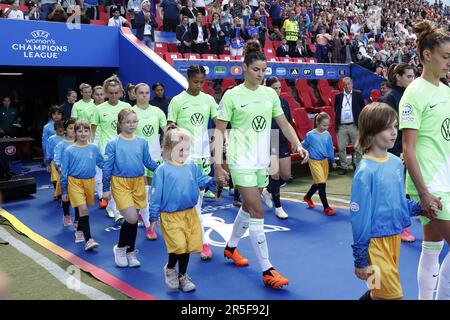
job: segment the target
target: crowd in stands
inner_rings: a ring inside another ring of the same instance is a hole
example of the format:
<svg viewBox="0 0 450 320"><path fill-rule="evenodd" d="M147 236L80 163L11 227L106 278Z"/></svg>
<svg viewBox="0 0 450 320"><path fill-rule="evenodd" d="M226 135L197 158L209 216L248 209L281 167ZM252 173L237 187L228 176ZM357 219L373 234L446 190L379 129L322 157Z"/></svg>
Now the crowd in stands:
<svg viewBox="0 0 450 320"><path fill-rule="evenodd" d="M249 39L258 39L263 49L269 40L278 57L314 57L318 63L336 63L357 64L385 78L390 64L403 62L415 66L417 76L421 73L422 67L416 53L416 37L413 31L413 24L424 19L432 20L440 27L448 31L450 9L439 0L432 3L419 0L406 1L380 0L335 0L331 1L311 0L304 1L262 0L158 0L154 1L148 0L2 0L0 3L11 6L1 6L0 17L11 19L43 20L65 22L73 15L79 13L81 19L72 22L89 23L103 17L106 25L116 27L124 26L136 29L137 38L153 48L155 39L154 30L175 32L177 48L180 53L212 53L217 55L228 54L232 56L241 56L244 45Z"/></svg>

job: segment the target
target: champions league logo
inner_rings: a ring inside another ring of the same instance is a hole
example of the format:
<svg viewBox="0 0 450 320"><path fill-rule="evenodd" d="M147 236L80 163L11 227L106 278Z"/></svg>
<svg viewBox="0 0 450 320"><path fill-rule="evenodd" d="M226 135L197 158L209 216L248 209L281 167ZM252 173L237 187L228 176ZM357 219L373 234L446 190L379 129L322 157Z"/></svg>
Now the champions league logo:
<svg viewBox="0 0 450 320"><path fill-rule="evenodd" d="M13 51L22 52L24 58L35 59L49 59L54 60L59 58L61 54L68 52L68 47L65 45L58 45L56 41L51 38L51 34L44 30L35 30L30 32L31 38L25 38L23 43L14 43L10 46Z"/></svg>
<svg viewBox="0 0 450 320"><path fill-rule="evenodd" d="M31 36L36 39L36 38L40 38L47 39L50 35L50 33L46 31L42 30L36 30L32 32L31 31Z"/></svg>
<svg viewBox="0 0 450 320"><path fill-rule="evenodd" d="M233 228L233 223L226 223L224 219L220 217L212 215L214 213L204 213L206 212L215 211L219 211L223 209L230 209L235 207L231 204L216 207L208 206L202 209L202 220L205 231L205 236L206 240L210 245L220 247L226 247L227 242L231 237L232 232ZM290 231L291 229L284 227L273 225L264 224L264 233L277 232L281 232ZM119 226L115 226L111 227L108 227L104 229L106 232L110 232L119 231L121 227ZM249 230L246 230L242 238L249 237Z"/></svg>
<svg viewBox="0 0 450 320"><path fill-rule="evenodd" d="M205 236L209 244L214 246L221 247L225 247L227 243L231 236L233 228L233 223L226 223L225 220L219 217L215 216L211 213L202 213L202 220L205 230ZM290 229L284 227L266 224L264 227L264 232L266 233L280 231L290 231ZM206 207L201 212L210 211L210 208L216 209L225 208L232 208L233 206L232 204L220 207ZM249 237L249 229L244 234L242 238Z"/></svg>

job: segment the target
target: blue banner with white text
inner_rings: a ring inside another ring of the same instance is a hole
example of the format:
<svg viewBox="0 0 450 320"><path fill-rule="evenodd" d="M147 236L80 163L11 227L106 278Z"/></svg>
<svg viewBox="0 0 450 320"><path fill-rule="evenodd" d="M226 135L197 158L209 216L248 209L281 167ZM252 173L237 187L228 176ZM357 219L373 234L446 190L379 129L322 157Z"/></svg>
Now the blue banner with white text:
<svg viewBox="0 0 450 320"><path fill-rule="evenodd" d="M296 79L300 78L313 79L338 79L350 76L350 69L348 65L342 64L314 64L278 63L268 62L266 72L266 76L275 76L287 79ZM243 61L231 61L215 60L211 61L203 60L174 60L173 67L179 72L186 76L188 67L195 64L200 64L206 68L206 77L209 79L214 79L231 78L240 79L244 78Z"/></svg>
<svg viewBox="0 0 450 320"><path fill-rule="evenodd" d="M100 68L104 67L113 68L119 67L119 52L118 48L119 38L119 29L110 27L93 25L48 22L40 21L30 21L6 19L0 19L0 66L26 66L41 67L45 66L58 67L91 67Z"/></svg>

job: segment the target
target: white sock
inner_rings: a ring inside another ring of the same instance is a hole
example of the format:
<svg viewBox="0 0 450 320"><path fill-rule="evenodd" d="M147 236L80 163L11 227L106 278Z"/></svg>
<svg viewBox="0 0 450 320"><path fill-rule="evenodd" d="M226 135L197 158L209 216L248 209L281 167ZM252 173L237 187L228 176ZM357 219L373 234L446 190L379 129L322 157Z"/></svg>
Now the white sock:
<svg viewBox="0 0 450 320"><path fill-rule="evenodd" d="M420 257L418 268L418 274L419 300L433 300L433 294L435 290L438 278L439 270L439 255L442 249L444 242L442 241L437 242L423 241L422 244L422 251Z"/></svg>
<svg viewBox="0 0 450 320"><path fill-rule="evenodd" d="M233 227L232 233L229 241L228 244L229 247L237 247L239 241L248 229L249 227L250 214L242 209L242 206L239 210L234 222Z"/></svg>
<svg viewBox="0 0 450 320"><path fill-rule="evenodd" d="M149 220L150 216L148 208L142 208L144 209L140 209L139 213L142 217L145 228L149 228L150 226L150 222Z"/></svg>
<svg viewBox="0 0 450 320"><path fill-rule="evenodd" d="M438 283L437 290L436 300L450 300L450 251L446 256L441 266L439 273L439 279Z"/></svg>
<svg viewBox="0 0 450 320"><path fill-rule="evenodd" d="M96 167L95 182L95 188L99 199L101 199L103 195L103 191L102 174L102 170L98 167Z"/></svg>
<svg viewBox="0 0 450 320"><path fill-rule="evenodd" d="M117 209L115 201L113 197L111 196L110 200L108 201L108 205L106 209L111 209L113 212L115 217L119 216L120 214L120 213Z"/></svg>
<svg viewBox="0 0 450 320"><path fill-rule="evenodd" d="M149 208L150 196L149 191L151 187L147 185L145 185L146 199L146 208L144 208L140 209L139 214L141 215L144 222L145 229L150 227L150 223L149 218L150 217Z"/></svg>
<svg viewBox="0 0 450 320"><path fill-rule="evenodd" d="M250 218L249 221L249 227L251 243L256 255L262 271L266 271L268 269L272 267L272 265L269 260L268 248L266 238L264 231L264 219L260 219Z"/></svg>
<svg viewBox="0 0 450 320"><path fill-rule="evenodd" d="M196 207L196 210L200 221L202 234L203 244L208 243L205 236L204 226L201 211L202 205L204 193L205 193L204 190L201 190L200 193Z"/></svg>
<svg viewBox="0 0 450 320"><path fill-rule="evenodd" d="M145 185L145 189L147 200L147 209L149 209L149 205L151 200L151 185Z"/></svg>

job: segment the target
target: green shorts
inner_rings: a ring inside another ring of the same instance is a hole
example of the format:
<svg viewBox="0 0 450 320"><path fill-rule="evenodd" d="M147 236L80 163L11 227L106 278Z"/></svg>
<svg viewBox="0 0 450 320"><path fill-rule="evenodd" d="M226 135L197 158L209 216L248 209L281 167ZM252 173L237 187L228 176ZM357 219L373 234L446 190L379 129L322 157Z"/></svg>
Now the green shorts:
<svg viewBox="0 0 450 320"><path fill-rule="evenodd" d="M153 177L153 172L146 168L145 169L144 176L151 178ZM154 161L159 165L163 163L163 162L162 158L161 160Z"/></svg>
<svg viewBox="0 0 450 320"><path fill-rule="evenodd" d="M193 159L194 163L200 168L201 172L205 174L205 175L209 175L209 174L211 171L211 166L210 159L208 158L196 158L198 159Z"/></svg>
<svg viewBox="0 0 450 320"><path fill-rule="evenodd" d="M269 181L268 168L264 169L231 169L230 167L230 171L233 182L234 185L244 187L254 187L263 188L267 186Z"/></svg>
<svg viewBox="0 0 450 320"><path fill-rule="evenodd" d="M437 213L437 218L435 219L444 220L450 220L450 193L438 192L433 193L433 195L437 197L441 197L442 209L442 210ZM420 216L420 220L422 224L422 225L426 225L430 223L430 219L424 216ZM420 199L418 195L410 195L411 199L415 201L420 202Z"/></svg>

